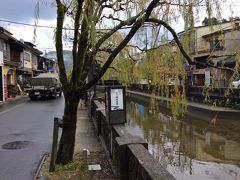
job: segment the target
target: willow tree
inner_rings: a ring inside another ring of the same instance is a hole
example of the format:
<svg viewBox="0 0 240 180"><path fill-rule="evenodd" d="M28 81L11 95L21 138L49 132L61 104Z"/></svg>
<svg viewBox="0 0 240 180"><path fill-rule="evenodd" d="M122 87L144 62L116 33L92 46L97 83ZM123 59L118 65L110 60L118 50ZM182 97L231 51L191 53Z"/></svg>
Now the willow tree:
<svg viewBox="0 0 240 180"><path fill-rule="evenodd" d="M131 41L131 45L141 40L137 38L133 38L141 28L147 26L151 27L163 27L171 33L183 56L188 64L194 63L184 50L174 30L169 24L170 21L179 17L183 17L186 28L192 27L195 12L204 5L209 12L214 8L210 8L214 3L219 4L217 0L188 0L176 0L172 1L158 0L56 0L57 10L57 25L55 39L60 78L65 99L65 106L63 118L63 128L57 158L57 163L65 164L71 161L73 157L77 116L77 109L79 101L83 97L87 90L95 84L104 74L110 66L113 61L119 54ZM66 39L64 31L66 28L65 24L72 24L74 26L69 38L72 44L72 50L73 64L71 74L68 78L66 74L63 55L63 41ZM92 64L96 62L99 56L103 51L107 52L100 71L96 77L90 81L86 81L89 70ZM159 45L158 41L160 29L155 28L154 35L148 37L153 43L146 45L146 49L152 47ZM122 32L122 38L115 42L113 36L118 32Z"/></svg>

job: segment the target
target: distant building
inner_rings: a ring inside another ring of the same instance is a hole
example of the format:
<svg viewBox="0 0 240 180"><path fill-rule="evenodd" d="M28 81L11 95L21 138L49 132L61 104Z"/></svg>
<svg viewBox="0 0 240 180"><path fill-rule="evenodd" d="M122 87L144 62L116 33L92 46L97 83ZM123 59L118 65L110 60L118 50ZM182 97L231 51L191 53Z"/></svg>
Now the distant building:
<svg viewBox="0 0 240 180"><path fill-rule="evenodd" d="M57 73L58 71L58 69L57 64L55 59L48 58L43 56L39 56L38 59L38 70L41 72L52 72Z"/></svg>
<svg viewBox="0 0 240 180"><path fill-rule="evenodd" d="M43 53L37 49L33 43L20 40L20 41L14 38L11 33L2 27L0 27L0 102L6 100L10 97L15 97L15 95L22 91L22 88L29 86L29 81L31 77L38 75L45 72L58 72L57 65L54 59L50 59L45 57L39 56Z"/></svg>
<svg viewBox="0 0 240 180"><path fill-rule="evenodd" d="M212 27L208 26L204 26L196 27L189 31L185 31L180 33L179 34L181 38L188 38L187 50L190 55L195 62L210 63L214 65L218 65L232 68L235 66L237 59L236 53L240 48L240 32L239 21L235 21L233 22L227 22L219 24L213 25ZM205 67L198 65L196 66L191 66L188 68L189 72L189 83L193 85L200 86L208 86L210 85L214 87L225 87L228 85L230 77L232 76L232 71L222 70L215 68Z"/></svg>
<svg viewBox="0 0 240 180"><path fill-rule="evenodd" d="M38 58L42 53L42 52L35 48L35 45L29 42L26 42L22 40L20 40L24 45L24 49L22 53L21 54L21 62L17 69L18 81L21 84L29 84L29 79L33 76L39 74L38 71Z"/></svg>
<svg viewBox="0 0 240 180"><path fill-rule="evenodd" d="M20 63L20 53L23 51L24 45L19 42L18 40L13 37L11 33L4 29L4 28L0 27L0 52L1 68L0 76L1 74L0 82L1 86L0 87L1 91L0 92L0 101L2 101L7 100L9 96L13 96L16 94L17 88L16 90L17 82L17 77L16 70Z"/></svg>
<svg viewBox="0 0 240 180"><path fill-rule="evenodd" d="M231 22L227 22L219 24L213 25L212 27L206 26L194 27L192 30L179 33L181 39L187 38L188 44L185 44L185 47L192 58L196 62L201 62L205 63L208 62L214 65L218 65L232 68L235 66L237 59L236 53L240 48L240 32L239 21L235 21ZM232 71L222 70L215 68L205 67L199 65L195 66L191 66L188 68L189 72L189 79L191 79L190 84L198 86L210 85L214 87L225 87L228 85L230 77L232 76Z"/></svg>

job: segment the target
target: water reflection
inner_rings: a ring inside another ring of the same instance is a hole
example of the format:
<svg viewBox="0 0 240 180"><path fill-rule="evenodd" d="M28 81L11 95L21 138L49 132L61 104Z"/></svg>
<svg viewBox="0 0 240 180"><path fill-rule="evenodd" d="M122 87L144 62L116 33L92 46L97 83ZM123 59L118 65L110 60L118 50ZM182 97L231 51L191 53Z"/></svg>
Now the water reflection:
<svg viewBox="0 0 240 180"><path fill-rule="evenodd" d="M231 128L229 130L224 123L224 126L212 127L209 123L193 119L173 120L170 116L160 112L155 113L145 104L129 101L127 104L127 121L126 126L130 133L143 137L149 144L149 151L165 167L178 179L240 179L240 152L239 131L234 133ZM234 125L240 127L240 122L227 122L230 126Z"/></svg>

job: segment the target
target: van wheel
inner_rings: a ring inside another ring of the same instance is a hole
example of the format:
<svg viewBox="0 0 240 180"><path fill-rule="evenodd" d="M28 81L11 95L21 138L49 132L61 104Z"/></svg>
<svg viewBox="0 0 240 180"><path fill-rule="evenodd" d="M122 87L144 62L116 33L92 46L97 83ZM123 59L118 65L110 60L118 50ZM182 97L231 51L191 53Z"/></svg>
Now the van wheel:
<svg viewBox="0 0 240 180"><path fill-rule="evenodd" d="M54 92L50 95L51 100L52 99L55 99L57 94Z"/></svg>
<svg viewBox="0 0 240 180"><path fill-rule="evenodd" d="M57 95L55 92L52 96L53 99L56 99Z"/></svg>

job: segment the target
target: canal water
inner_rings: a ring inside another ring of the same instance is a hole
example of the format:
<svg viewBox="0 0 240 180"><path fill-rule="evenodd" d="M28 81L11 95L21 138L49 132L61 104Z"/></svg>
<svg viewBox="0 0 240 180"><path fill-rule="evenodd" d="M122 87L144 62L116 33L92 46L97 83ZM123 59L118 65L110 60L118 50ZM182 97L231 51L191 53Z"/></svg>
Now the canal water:
<svg viewBox="0 0 240 180"><path fill-rule="evenodd" d="M127 120L126 127L131 134L140 136L148 142L149 147L149 151L176 179L185 180L189 179L200 180L216 179L229 180L240 180L240 116L238 121L225 121L210 123L207 121L189 117L185 117L175 121L167 112L161 111L161 108L157 111L150 108L149 104L129 99L127 102Z"/></svg>

